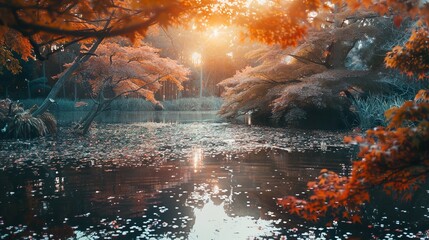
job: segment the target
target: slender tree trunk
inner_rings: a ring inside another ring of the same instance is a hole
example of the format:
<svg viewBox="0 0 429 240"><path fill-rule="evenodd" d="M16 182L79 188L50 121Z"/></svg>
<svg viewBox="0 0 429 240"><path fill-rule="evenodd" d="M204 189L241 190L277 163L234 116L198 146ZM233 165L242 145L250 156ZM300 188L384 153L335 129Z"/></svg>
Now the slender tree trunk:
<svg viewBox="0 0 429 240"><path fill-rule="evenodd" d="M87 120L90 116L91 114L89 113L95 112L97 110L98 106L98 104L94 104L89 112L74 126L74 130L77 130L82 129L82 126Z"/></svg>
<svg viewBox="0 0 429 240"><path fill-rule="evenodd" d="M100 99L100 102L95 104L91 111L82 119L78 125L78 129L79 133L84 135L88 133L90 127L95 118L106 109L108 108L113 100L112 99L106 100Z"/></svg>
<svg viewBox="0 0 429 240"><path fill-rule="evenodd" d="M41 105L33 114L33 116L37 116L40 115L45 112L54 101L54 100L60 91L65 82L71 77L73 73L81 64L85 62L91 57L98 47L103 40L102 38L96 40L96 41L92 46L88 53L79 55L75 60L73 63L66 71L58 80L52 88L48 95L45 99Z"/></svg>
<svg viewBox="0 0 429 240"><path fill-rule="evenodd" d="M88 133L90 127L96 116L98 116L100 112L99 109L99 107L96 107L98 108L94 111L89 112L86 118L86 119L83 123L80 130L81 130L81 134L85 135L86 134Z"/></svg>

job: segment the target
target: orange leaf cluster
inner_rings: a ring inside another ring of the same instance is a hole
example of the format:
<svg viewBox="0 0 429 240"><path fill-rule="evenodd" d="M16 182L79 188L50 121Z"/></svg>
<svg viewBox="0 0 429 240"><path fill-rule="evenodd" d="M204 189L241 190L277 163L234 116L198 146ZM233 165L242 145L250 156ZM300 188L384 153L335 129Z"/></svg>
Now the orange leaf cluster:
<svg viewBox="0 0 429 240"><path fill-rule="evenodd" d="M31 45L28 40L22 36L19 32L0 26L0 42L1 47L0 50L0 66L4 67L12 73L15 74L19 73L21 71L21 67L19 63L19 60L14 57L14 53L19 54L23 60L27 61L28 59L32 57L32 49Z"/></svg>
<svg viewBox="0 0 429 240"><path fill-rule="evenodd" d="M394 47L392 51L388 53L385 59L385 63L387 67L399 69L401 72L405 73L410 76L418 75L419 79L428 78L427 72L429 71L429 36L428 29L422 28L414 31L405 46L398 46Z"/></svg>
<svg viewBox="0 0 429 240"><path fill-rule="evenodd" d="M91 58L79 67L75 74L76 80L88 83L91 87L92 93L94 96L106 98L127 95L141 96L150 102L157 103L154 93L159 90L163 81L168 81L174 83L178 89L183 89L182 82L188 79L189 70L175 61L168 58L163 58L159 56L159 50L144 44L137 47L131 46L130 42L123 39L113 39L100 45L96 52L96 56ZM109 96L107 92L113 92L114 96Z"/></svg>
<svg viewBox="0 0 429 240"><path fill-rule="evenodd" d="M149 27L158 24L163 26L195 24L199 29L204 29L210 26L217 25L229 26L234 25L239 27L243 36L269 44L279 44L283 47L294 46L303 38L312 22L309 17L310 13L320 13L324 11L333 11L334 5L339 6L346 4L351 9L355 10L362 7L367 8L382 15L392 13L396 15L395 22L399 25L403 17L420 17L423 22L429 22L429 11L425 4L421 4L417 1L383 0L335 0L331 1L321 0L289 1L270 0L260 5L258 1L240 0L236 1L228 0L116 0L109 1L101 0L68 0L64 1L44 0L34 0L18 1L0 0L0 21L2 28L13 29L21 34L17 37L23 37L29 40L36 55L41 60L49 53L42 53L42 49L49 49L49 45L58 45L67 46L74 42L87 42L99 38L118 36L124 36L136 42L144 37ZM29 56L29 43L19 39L18 43L23 46L19 52L23 54L24 58Z"/></svg>

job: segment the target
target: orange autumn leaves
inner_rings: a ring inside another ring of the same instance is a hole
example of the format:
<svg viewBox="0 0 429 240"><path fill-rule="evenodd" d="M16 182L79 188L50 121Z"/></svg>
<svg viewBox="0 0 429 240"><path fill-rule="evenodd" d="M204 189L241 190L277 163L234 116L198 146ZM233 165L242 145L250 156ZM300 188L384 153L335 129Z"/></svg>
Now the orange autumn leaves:
<svg viewBox="0 0 429 240"><path fill-rule="evenodd" d="M353 161L352 170L349 176L342 176L327 170L322 170L317 181L308 183L308 189L312 191L311 197L307 201L289 197L279 200L279 204L283 206L291 212L310 220L316 220L326 216L349 219L354 222L360 222L361 212L361 206L370 201L370 190L378 188L397 199L410 200L415 192L426 180L429 173L429 119L429 90L421 90L414 101L407 101L400 107L389 109L385 114L389 124L386 128L380 127L367 131L364 137L360 136L355 138L345 136L345 142L360 144L359 160Z"/></svg>
<svg viewBox="0 0 429 240"><path fill-rule="evenodd" d="M11 29L9 29L0 26L0 35L4 37L0 37L0 65L9 71L13 74L17 74L21 71L22 67L21 67L18 59L14 55L14 53L18 53L22 59L26 61L30 58L32 58L32 47L29 41L25 38L19 33ZM0 67L0 74L2 71Z"/></svg>
<svg viewBox="0 0 429 240"><path fill-rule="evenodd" d="M391 52L387 53L385 60L386 66L390 68L395 68L408 75L409 76L417 75L419 79L427 78L428 77L427 73L429 69L429 34L427 28L421 28L414 31L409 39L404 46L397 46L393 48Z"/></svg>
<svg viewBox="0 0 429 240"><path fill-rule="evenodd" d="M161 82L168 81L174 84L179 90L183 89L182 83L188 79L189 70L172 59L160 57L159 50L144 44L137 47L131 46L127 40L123 39L113 39L100 45L96 52L97 57L90 58L87 62L83 63L74 74L77 81L87 83L91 88L91 92L94 97L101 97L106 98L126 95L141 96L154 103L158 103L154 95L162 86ZM109 96L109 92L114 96Z"/></svg>
<svg viewBox="0 0 429 240"><path fill-rule="evenodd" d="M15 1L0 0L0 33L13 29L16 33L18 44L23 47L11 49L26 58L34 53L41 60L49 54L42 49L50 49L49 45L66 45L73 42L83 42L87 43L98 37L124 36L135 42L140 41L146 34L149 27L155 24L163 26L195 24L198 28L203 29L213 25L238 26L241 37L269 44L279 44L283 47L296 46L305 36L308 29L317 22L309 19L309 13L319 13L323 11L335 11L346 4L350 9L367 8L380 14L392 14L397 16L395 21L407 16L423 16L426 12L425 8L413 1L386 0L382 1L366 0L341 0L327 1L321 0L287 1L270 0L260 6L256 1L242 0L238 1L222 0L147 0L143 1L133 0L118 1L90 0L73 0L61 1L43 0ZM404 67L403 71L411 74L414 70ZM104 28L109 21L108 28ZM426 18L421 18L424 23ZM420 64L421 68L426 67Z"/></svg>
<svg viewBox="0 0 429 240"><path fill-rule="evenodd" d="M387 194L401 200L410 200L417 189L426 182L429 171L429 112L429 90L420 90L413 101L407 101L400 107L390 109L384 114L389 123L387 127L380 127L367 131L365 136L351 137L346 137L345 141L349 143L356 143L360 145L359 159L353 162L352 169L349 176L342 176L327 170L323 170L317 180L308 184L308 188L313 194L306 200L289 197L279 200L278 203L283 206L291 213L297 214L309 220L318 220L324 217L343 218L360 223L362 206L371 201L371 189L381 189ZM409 76L417 75L420 79L428 77L427 73L429 69L429 34L426 26L429 21L429 12L426 4L421 4L417 1L396 1L392 0L378 1L365 0L365 1L347 0L348 6L352 8L358 8L362 5L383 15L388 13L396 16L393 20L395 25L399 26L404 17L419 18L421 24L413 33L404 46L398 46L388 53L385 62L387 67L397 69ZM338 4L344 1L332 1Z"/></svg>

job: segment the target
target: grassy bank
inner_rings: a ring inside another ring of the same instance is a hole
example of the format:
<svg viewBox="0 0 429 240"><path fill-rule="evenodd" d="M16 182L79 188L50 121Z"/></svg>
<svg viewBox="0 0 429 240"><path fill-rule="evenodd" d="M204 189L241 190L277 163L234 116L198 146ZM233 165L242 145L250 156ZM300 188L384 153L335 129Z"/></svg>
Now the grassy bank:
<svg viewBox="0 0 429 240"><path fill-rule="evenodd" d="M384 114L385 111L393 107L399 107L406 101L414 99L415 95L420 89L424 89L428 84L427 80L414 80L393 78L393 79L384 80L391 84L396 91L392 91L392 94L389 95L371 94L364 98L357 98L354 104L357 113L360 121L359 125L361 129L366 130L378 126L386 126L387 123Z"/></svg>
<svg viewBox="0 0 429 240"><path fill-rule="evenodd" d="M205 97L201 98L184 98L175 100L171 100L162 102L165 111L215 111L219 110L222 103L222 99L217 97ZM124 99L119 99L112 102L110 110L117 111L154 111L155 109L153 104L143 99L133 98L122 98ZM74 100L64 99L57 99L55 104L52 105L50 111L89 111L93 100L84 99L79 101L88 103L88 105L76 108ZM26 99L20 100L24 105L26 109L36 104L39 105L42 103L43 99Z"/></svg>

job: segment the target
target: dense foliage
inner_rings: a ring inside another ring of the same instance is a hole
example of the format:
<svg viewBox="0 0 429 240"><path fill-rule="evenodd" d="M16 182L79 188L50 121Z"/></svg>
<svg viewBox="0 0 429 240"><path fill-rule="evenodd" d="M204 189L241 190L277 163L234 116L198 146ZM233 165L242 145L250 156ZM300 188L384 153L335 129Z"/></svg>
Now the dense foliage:
<svg viewBox="0 0 429 240"><path fill-rule="evenodd" d="M313 182L308 182L308 187L312 194L308 199L298 199L294 197L289 197L279 200L279 203L291 212L312 220L318 220L326 216L330 217L350 219L354 222L361 222L361 211L363 206L372 200L371 192L381 189L388 195L392 196L396 199L407 200L411 199L416 190L426 183L429 169L429 153L427 147L429 143L429 119L428 90L420 90L413 101L407 101L399 107L395 107L385 112L388 123L387 128L379 127L367 131L365 136L359 136L354 138L346 137L345 141L351 143L358 143L360 147L359 159L353 162L352 170L349 176L341 176L334 172L325 169L321 171L321 175ZM415 30L404 47L398 46L388 53L385 60L387 67L396 68L410 76L416 75L420 78L425 78L427 70L426 62L428 55L426 49L427 29L421 27ZM366 5L381 13L387 13L388 8L397 14L414 17L419 17L425 25L429 16L426 14L427 4L422 4L418 1L382 1L377 4L371 5L372 1L365 1ZM402 19L401 15L397 15L393 20L395 25L399 26Z"/></svg>
<svg viewBox="0 0 429 240"><path fill-rule="evenodd" d="M397 46L393 48L391 52L388 53L385 59L386 65L387 67L399 69L401 72L405 73L409 76L417 75L419 79L423 79L428 77L427 73L429 69L429 50L428 46L429 36L428 30L424 28L420 28L413 31L409 39L404 46Z"/></svg>
<svg viewBox="0 0 429 240"><path fill-rule="evenodd" d="M131 46L126 40L121 41L117 39L113 42L111 40L100 45L96 52L97 56L90 59L81 65L74 74L75 80L80 82L88 87L87 89L94 100L94 105L92 109L84 119L79 123L78 128L86 133L95 116L110 107L110 104L116 99L123 96L131 96L142 97L162 108L161 103L156 100L154 93L160 89L162 82L170 81L182 90L182 82L187 80L189 70L175 61L168 58L161 58L159 55L159 50L146 45Z"/></svg>
<svg viewBox="0 0 429 240"><path fill-rule="evenodd" d="M380 127L367 131L364 137L359 136L355 138L346 137L345 141L349 143L356 143L360 144L359 160L354 161L350 176L341 176L334 172L324 169L316 181L308 183L308 188L313 193L308 200L302 200L291 197L280 200L279 203L287 208L290 212L298 214L308 219L315 220L328 215L350 219L355 222L361 221L360 211L362 206L371 201L370 190L380 188L397 199L410 200L417 189L426 181L429 170L429 152L427 148L429 144L429 99L427 90L421 90L414 101L407 101L402 106L388 110L385 115L389 122L386 128Z"/></svg>
<svg viewBox="0 0 429 240"><path fill-rule="evenodd" d="M354 98L369 92L376 93L384 93L393 90L394 86L387 81L375 81L381 78L379 73L388 74L382 67L383 61L382 55L387 51L384 46L404 35L398 33L389 19L379 17L373 12L363 11L353 12L346 8L320 14L313 20L320 23L319 27L309 30L306 40L301 42L297 47L285 49L271 47L261 48L250 55L258 59L259 65L252 67L248 67L237 73L234 77L225 80L219 84L227 90L224 95L225 101L220 113L225 117L233 117L248 112L265 119L271 118L281 125L290 125L302 127L331 128L348 128L357 124L359 120L351 108ZM323 24L321 19L331 19Z"/></svg>

